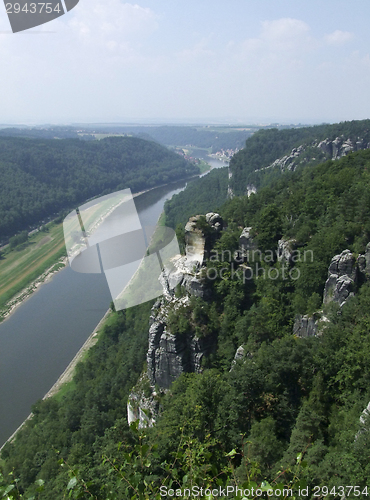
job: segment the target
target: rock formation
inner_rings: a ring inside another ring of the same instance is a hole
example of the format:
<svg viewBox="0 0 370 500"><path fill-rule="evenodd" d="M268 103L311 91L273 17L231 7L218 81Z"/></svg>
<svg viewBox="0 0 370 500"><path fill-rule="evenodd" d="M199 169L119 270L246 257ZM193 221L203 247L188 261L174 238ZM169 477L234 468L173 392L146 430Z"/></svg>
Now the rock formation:
<svg viewBox="0 0 370 500"><path fill-rule="evenodd" d="M306 163L311 160L316 160L316 158L302 158L303 153L305 153L308 148L316 148L320 150L320 152L324 154L327 160L337 160L350 153L356 151L370 148L370 143L368 143L361 138L357 138L355 142L348 138L346 139L342 136L332 140L326 139L320 142L315 142L310 145L301 145L298 147L292 149L291 153L281 158L276 159L273 163L268 166L261 169L262 170L277 167L282 171L294 171L298 164L299 163Z"/></svg>
<svg viewBox="0 0 370 500"><path fill-rule="evenodd" d="M280 239L278 242L277 256L279 261L284 261L290 264L292 263L293 256L296 244L296 240L292 239Z"/></svg>
<svg viewBox="0 0 370 500"><path fill-rule="evenodd" d="M205 281L202 276L203 262L211 246L222 230L223 222L219 214L215 213L209 213L204 216L191 217L185 227L185 256L178 256L171 260L173 265L171 270L164 269L160 277L164 295L154 305L151 312L147 358L147 372L143 374L137 386L133 388L128 401L128 418L129 422L139 418L139 426L153 425L158 410L155 402L156 398L155 387L162 391L168 389L174 380L185 372L202 372L202 358L211 353L215 346L215 340L212 336L198 337L190 332L182 333L171 332L169 317L171 313L182 314L188 305L191 296L207 298L207 289ZM142 382L146 378L148 387L146 396L141 388Z"/></svg>
<svg viewBox="0 0 370 500"><path fill-rule="evenodd" d="M364 254L359 256L356 260L352 253L347 249L332 258L331 262L328 269L328 278L325 285L323 300L323 306L332 302L336 303L341 307L345 304L347 300L355 294L359 286L365 281L370 280L370 243L368 243ZM322 310L315 312L312 316L306 315L296 315L292 334L302 337L308 337L322 334L324 327L329 321Z"/></svg>
<svg viewBox="0 0 370 500"><path fill-rule="evenodd" d="M341 254L334 256L329 266L328 273L328 278L325 284L323 303L326 304L333 301L338 303L341 308L349 297L354 295L357 279L357 267L355 259L349 249L342 251Z"/></svg>

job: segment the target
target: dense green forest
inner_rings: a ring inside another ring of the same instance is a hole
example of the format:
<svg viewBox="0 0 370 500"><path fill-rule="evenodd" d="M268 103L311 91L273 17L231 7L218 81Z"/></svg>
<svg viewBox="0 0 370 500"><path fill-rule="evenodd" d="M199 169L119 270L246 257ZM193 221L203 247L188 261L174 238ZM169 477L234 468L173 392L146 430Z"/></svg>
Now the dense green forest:
<svg viewBox="0 0 370 500"><path fill-rule="evenodd" d="M112 137L97 141L83 141L76 139L52 140L42 140L4 137L0 137L0 241L39 222L43 219L64 209L72 208L92 197L127 188L136 192L184 178L200 173L198 167L154 142L131 137Z"/></svg>
<svg viewBox="0 0 370 500"><path fill-rule="evenodd" d="M19 478L13 495L37 493L39 499L86 498L103 499L160 498L159 486L171 484L174 489L191 485L233 485L290 484L309 488L309 493L295 498L314 498L315 487L329 487L321 492L321 498L368 498L370 436L365 416L359 420L370 400L369 335L370 313L370 282L359 282L355 295L340 308L332 303L323 308L330 321L321 336L301 338L292 335L295 314L312 313L322 307L323 290L331 258L347 248L357 257L370 240L370 150L353 153L337 161L330 161L281 175L277 182L248 197L237 197L224 203L219 209L226 226L213 248L219 253L237 250L242 227L251 226L254 240L263 254L258 264L268 271L275 268L277 279L265 279L268 272L247 280L239 279L232 270L233 260L206 261L207 268L223 267L222 277L207 281L210 299L191 297L190 304L172 317L171 328L178 334L212 335L216 340L215 349L205 360L202 373L182 374L167 393L156 392L161 413L154 427L141 431L128 428L126 406L128 394L145 365L151 302L114 314L101 339L78 369L73 385L65 395L35 404L33 418L3 450L1 466L5 480L12 486L12 478ZM278 259L266 260L262 257L275 250L281 237L295 239L301 252L312 250L313 259L296 261L300 279L282 273L283 262ZM176 198L166 208L171 225L186 222L187 194ZM194 196L193 213L201 213L210 193L205 189ZM245 358L232 362L239 346L244 346ZM222 170L208 181L222 184ZM358 487L349 494L346 485Z"/></svg>
<svg viewBox="0 0 370 500"><path fill-rule="evenodd" d="M312 151L310 147L314 142L318 143L326 139L332 141L341 136L345 139L351 139L354 144L360 138L369 144L370 140L370 120L345 122L331 125L326 124L309 127L295 128L280 130L273 128L265 130L260 130L247 140L245 148L234 155L230 163L230 169L233 175L229 185L236 196L245 194L248 184L254 184L258 187L262 185L266 185L280 176L280 170L270 171L254 172L270 165L277 159L290 154L293 148L303 145L308 148L307 158L302 159L305 163L317 163L326 159L324 154L316 148Z"/></svg>
<svg viewBox="0 0 370 500"><path fill-rule="evenodd" d="M175 229L179 223L184 225L190 217L196 213L206 213L212 211L217 211L227 199L228 177L228 171L227 167L212 170L209 174L201 178L189 181L186 189L175 195L169 200L165 204L166 225Z"/></svg>

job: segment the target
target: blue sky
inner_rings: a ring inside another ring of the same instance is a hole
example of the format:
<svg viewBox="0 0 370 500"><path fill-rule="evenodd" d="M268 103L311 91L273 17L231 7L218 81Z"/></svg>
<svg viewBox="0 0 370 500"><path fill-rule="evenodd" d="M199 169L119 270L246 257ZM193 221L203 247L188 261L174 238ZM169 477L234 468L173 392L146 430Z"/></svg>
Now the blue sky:
<svg viewBox="0 0 370 500"><path fill-rule="evenodd" d="M146 122L309 123L332 122L370 117L370 29L370 2L366 0L304 0L187 0L139 0L135 3L112 0L80 0L79 4L68 14L39 28L18 34L11 34L4 6L0 5L0 42L1 78L0 123Z"/></svg>

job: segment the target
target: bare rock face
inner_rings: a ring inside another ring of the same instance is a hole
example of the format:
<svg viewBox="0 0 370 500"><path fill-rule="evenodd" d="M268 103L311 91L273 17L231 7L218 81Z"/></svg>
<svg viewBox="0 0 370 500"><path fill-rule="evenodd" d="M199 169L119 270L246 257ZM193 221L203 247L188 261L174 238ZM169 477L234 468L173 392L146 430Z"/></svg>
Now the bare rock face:
<svg viewBox="0 0 370 500"><path fill-rule="evenodd" d="M151 391L151 388L146 374L144 372L140 378L135 387L130 394L127 405L127 415L129 425L133 422L139 420L139 428L151 427L154 425L156 416L158 413L158 403L156 400L156 393Z"/></svg>
<svg viewBox="0 0 370 500"><path fill-rule="evenodd" d="M361 138L359 138L354 142L348 138L346 139L342 136L332 141L328 139L320 142L317 147L322 150L329 159L335 160L347 155L351 152L370 148L370 144L369 144Z"/></svg>
<svg viewBox="0 0 370 500"><path fill-rule="evenodd" d="M318 143L315 141L311 146L318 148L328 159L337 160L347 155L351 152L370 148L370 143L368 143L361 138L357 138L357 141L354 142L350 139L342 136L332 140L326 139ZM270 165L261 170L278 167L282 171L294 171L297 166L298 165L302 155L307 149L303 144L298 147L292 149L291 153L281 158L277 159Z"/></svg>
<svg viewBox="0 0 370 500"><path fill-rule="evenodd" d="M312 315L311 317L307 315L301 316L303 315L296 315L293 330L293 335L303 338L307 337L316 336L318 329L317 320Z"/></svg>
<svg viewBox="0 0 370 500"><path fill-rule="evenodd" d="M208 243L218 237L223 227L223 220L219 214L212 212L207 214L200 225L201 216L191 217L185 227L186 255L173 258L172 269L163 271L160 278L164 294L162 299L152 307L151 324L149 331L149 345L147 354L148 378L153 387L157 384L160 388L165 389L169 388L172 382L184 372L196 372L201 371L201 361L203 356L208 354L214 348L214 339L208 337L198 338L189 334L173 334L168 324L168 315L170 311L181 314L181 308L188 305L190 295L206 299L208 291L202 273L202 265L207 251ZM176 287L182 291L182 298L176 296Z"/></svg>
<svg viewBox="0 0 370 500"><path fill-rule="evenodd" d="M159 311L159 320L152 324L149 331L149 346L147 356L147 373L150 383L153 387L157 385L162 389L168 389L172 383L184 372L193 372L200 373L202 370L202 360L203 356L208 355L213 349L215 345L215 339L210 336L200 338L189 334L176 335L172 334L166 322L166 315L163 311ZM162 307L168 307L165 303Z"/></svg>
<svg viewBox="0 0 370 500"><path fill-rule="evenodd" d="M301 145L297 148L293 148L290 154L276 160L270 165L265 168L272 168L276 167L280 168L281 171L294 171L296 167L296 164L297 160L300 156L305 150L304 146L302 145Z"/></svg>
<svg viewBox="0 0 370 500"><path fill-rule="evenodd" d="M252 236L251 235L252 227L245 227L242 232L239 239L239 247L240 247L242 251L252 251L257 249L257 245Z"/></svg>
<svg viewBox="0 0 370 500"><path fill-rule="evenodd" d="M346 249L340 254L333 257L328 270L328 278L325 284L324 296L323 303L327 304L332 301L337 302L341 307L349 297L354 295L355 288L357 280L357 268L355 259L349 249Z"/></svg>
<svg viewBox="0 0 370 500"><path fill-rule="evenodd" d="M195 265L199 263L202 264L204 258L205 246L205 236L201 230L197 228L197 224L201 216L194 216L196 217L191 217L185 227L185 240L186 246L185 251L188 262L192 261Z"/></svg>
<svg viewBox="0 0 370 500"><path fill-rule="evenodd" d="M257 189L255 185L251 184L248 184L247 187L246 193L249 198L252 195L250 194L255 194L257 193Z"/></svg>

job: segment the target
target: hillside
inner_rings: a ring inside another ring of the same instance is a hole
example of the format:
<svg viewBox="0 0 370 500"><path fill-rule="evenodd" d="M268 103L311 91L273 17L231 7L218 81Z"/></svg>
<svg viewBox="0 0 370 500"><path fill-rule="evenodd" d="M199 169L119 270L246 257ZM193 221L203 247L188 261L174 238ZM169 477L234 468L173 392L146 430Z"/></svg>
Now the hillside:
<svg viewBox="0 0 370 500"><path fill-rule="evenodd" d="M46 140L0 137L0 242L17 232L23 230L64 209L72 208L92 197L127 188L136 192L183 178L199 173L198 167L186 161L159 144L132 137L117 137L107 138L100 141L83 141L76 139Z"/></svg>
<svg viewBox="0 0 370 500"><path fill-rule="evenodd" d="M152 302L115 314L101 338L78 370L73 384L59 397L40 402L33 409L35 416L2 452L2 469L18 478L20 491L34 492L36 479L46 481L39 499L63 499L68 487L75 498L114 499L160 498L159 487L172 484L173 488L237 485L256 488L262 481L310 489L310 495L296 495L296 498L312 498L316 488L327 486L335 499L342 497L344 485L356 485L361 496L366 499L370 444L367 406L370 400L369 339L370 299L370 149L282 175L274 185L260 189L256 195L236 197L220 207L219 213L195 217L183 228L187 255L175 262L175 270L163 275L164 297L151 308ZM129 428L127 419L156 424L141 431L134 425ZM203 252L204 263L194 262L194 246ZM180 221L175 199L170 210Z"/></svg>
<svg viewBox="0 0 370 500"><path fill-rule="evenodd" d="M272 129L258 131L246 141L246 147L234 155L230 163L230 181L229 186L231 195L242 195L248 193L248 187L254 186L258 188L276 180L280 175L282 171L292 170L311 164L317 164L329 159L337 159L354 151L368 148L370 143L370 120L343 122L338 124L286 129L282 130Z"/></svg>

